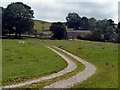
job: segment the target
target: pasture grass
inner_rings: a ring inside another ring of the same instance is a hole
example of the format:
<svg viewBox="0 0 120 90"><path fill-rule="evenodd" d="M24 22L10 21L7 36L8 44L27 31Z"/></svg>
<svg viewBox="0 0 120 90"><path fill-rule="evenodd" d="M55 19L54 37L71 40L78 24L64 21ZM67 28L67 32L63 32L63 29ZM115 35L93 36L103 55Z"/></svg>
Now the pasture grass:
<svg viewBox="0 0 120 90"><path fill-rule="evenodd" d="M74 62L75 62L75 63L77 66L77 68L71 72L65 74L61 76L51 79L39 82L40 83L36 83L29 85L21 87L23 88L42 88L46 86L50 85L56 82L61 80L65 80L71 77L84 70L85 69L85 65L84 65L74 58L64 52L53 47L53 48L61 53L69 58Z"/></svg>
<svg viewBox="0 0 120 90"><path fill-rule="evenodd" d="M50 50L42 46L43 45L47 45L51 46L54 45L58 47L62 48L74 54L91 63L97 67L97 70L95 74L85 81L83 83L75 85L73 88L117 88L118 86L118 44L109 43L97 42L84 41L78 40L80 41L74 40L75 41L67 40L43 40L43 42L39 41L41 40L29 39L31 40L24 40L28 43L24 45L22 44L18 44L18 40L3 40L3 80L5 81L4 84L8 84L9 82L13 82L11 83L12 85L15 78L15 81L17 77L22 77L27 76L28 78L24 80L29 80L30 78L28 77L33 75L32 79L35 78L46 75L46 73L49 74L57 69L58 71L62 69L66 67L66 64L60 57ZM41 82L41 84L34 86L37 87L42 87L48 84L45 83L51 84L54 80L56 81L62 79L63 79L63 78L58 78L58 79L51 80L49 81ZM42 64L50 61L51 63L45 65ZM43 68L45 68L45 70L40 70L41 66ZM65 79L68 75L65 76L63 75L64 79ZM24 71L27 71L27 73L24 73ZM39 70L41 73L38 74ZM45 60L42 62L43 58ZM60 60L61 62L63 64L60 64ZM45 73L45 74L43 73L44 71ZM23 81L21 78L20 81L22 80ZM11 80L13 81L8 81ZM33 86L30 87L35 87ZM24 49L24 53L23 51ZM40 65L39 63L40 61ZM33 68L34 66L34 70Z"/></svg>
<svg viewBox="0 0 120 90"><path fill-rule="evenodd" d="M6 39L8 40L2 40L2 73L2 77L3 81L2 82L3 86L5 85L9 85L19 83L26 81L31 80L42 77L43 76L58 72L66 67L67 67L67 62L63 60L63 59L53 52L44 46L43 45L42 41L33 39L19 40L10 40ZM19 43L23 41L25 42L23 43Z"/></svg>
<svg viewBox="0 0 120 90"><path fill-rule="evenodd" d="M60 40L62 41L55 40L57 41L46 41L46 43L50 45L54 45L64 49L74 54L91 63L97 67L97 69L96 73L87 80L80 84L79 83L72 88L117 88L118 86L118 46L119 46L118 44L108 43L99 42L83 41L79 41L81 40L77 41L77 40L71 41L67 40L69 41Z"/></svg>
<svg viewBox="0 0 120 90"><path fill-rule="evenodd" d="M49 30L49 28L51 25L51 23L49 22L47 22L39 20L34 20L34 30L37 30L38 34L39 33L43 30Z"/></svg>

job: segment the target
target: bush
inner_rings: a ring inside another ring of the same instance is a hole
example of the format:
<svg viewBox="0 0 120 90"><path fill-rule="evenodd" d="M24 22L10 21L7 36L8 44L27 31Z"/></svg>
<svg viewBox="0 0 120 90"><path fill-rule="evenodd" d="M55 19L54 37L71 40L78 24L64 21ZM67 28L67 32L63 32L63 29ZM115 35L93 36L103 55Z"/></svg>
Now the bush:
<svg viewBox="0 0 120 90"><path fill-rule="evenodd" d="M83 35L79 35L78 37L77 35L77 39L84 39L84 36Z"/></svg>
<svg viewBox="0 0 120 90"><path fill-rule="evenodd" d="M50 27L50 32L51 30L53 34L52 39L56 39L60 40L65 38L65 33L66 29L63 23L59 22L57 23L53 23Z"/></svg>

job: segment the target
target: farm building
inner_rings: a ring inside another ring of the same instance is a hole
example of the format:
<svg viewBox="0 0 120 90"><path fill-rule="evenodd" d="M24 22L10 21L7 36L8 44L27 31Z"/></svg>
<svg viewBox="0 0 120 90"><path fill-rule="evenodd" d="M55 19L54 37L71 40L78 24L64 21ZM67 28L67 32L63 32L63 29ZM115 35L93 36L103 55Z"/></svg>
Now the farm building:
<svg viewBox="0 0 120 90"><path fill-rule="evenodd" d="M69 39L77 39L78 36L82 34L86 34L92 32L89 30L67 30L66 33L66 38Z"/></svg>

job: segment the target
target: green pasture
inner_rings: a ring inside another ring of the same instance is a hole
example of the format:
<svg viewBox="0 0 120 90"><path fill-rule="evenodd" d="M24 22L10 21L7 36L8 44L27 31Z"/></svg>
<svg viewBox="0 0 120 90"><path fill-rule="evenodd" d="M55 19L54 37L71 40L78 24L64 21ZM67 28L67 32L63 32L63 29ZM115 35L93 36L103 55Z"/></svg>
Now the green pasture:
<svg viewBox="0 0 120 90"><path fill-rule="evenodd" d="M34 30L37 30L38 34L39 33L43 30L49 30L49 28L51 25L51 23L39 20L34 20Z"/></svg>
<svg viewBox="0 0 120 90"><path fill-rule="evenodd" d="M57 55L53 52L45 47L44 46L44 45L48 45L50 46L54 45L64 49L74 54L91 63L96 66L97 70L95 74L85 81L83 83L75 85L73 88L117 88L118 86L118 44L109 43L97 42L86 41L78 40L45 40L41 41L40 39L27 39L22 41L26 42L24 44L18 42L21 40L3 40L2 55L3 53L3 65L2 63L3 69L3 85L18 83L22 81L30 80L31 79L35 79L42 76L57 72L66 67L67 65L67 63ZM65 75L61 77L53 80L59 80L68 77L68 75ZM48 81L50 82L49 84L54 82ZM36 87L40 86L41 85L37 85ZM46 81L42 83L46 83Z"/></svg>
<svg viewBox="0 0 120 90"><path fill-rule="evenodd" d="M34 79L39 78L46 75L50 74L55 73L67 67L67 63L60 57L50 50L43 45L42 41L33 39L35 40L3 40L2 41L2 80L3 78L2 84L5 85L13 84L23 82L25 81ZM24 43L22 42L24 41Z"/></svg>
<svg viewBox="0 0 120 90"><path fill-rule="evenodd" d="M55 40L57 41L46 41L46 43L50 45L54 45L64 49L78 56L91 63L97 67L97 71L96 74L95 74L90 78L82 83L83 84L78 84L73 87L75 88L117 88L118 86L118 44L108 43L98 42L82 41L78 40L80 41L74 40L75 41L71 40L72 41L68 40L64 41L64 40L59 41Z"/></svg>

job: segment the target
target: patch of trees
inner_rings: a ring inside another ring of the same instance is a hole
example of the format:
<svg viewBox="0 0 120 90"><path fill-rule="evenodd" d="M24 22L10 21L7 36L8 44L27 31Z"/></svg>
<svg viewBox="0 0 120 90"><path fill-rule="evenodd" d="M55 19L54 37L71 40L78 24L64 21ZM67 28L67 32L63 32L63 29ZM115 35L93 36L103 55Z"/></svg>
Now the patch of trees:
<svg viewBox="0 0 120 90"><path fill-rule="evenodd" d="M50 27L50 31L52 31L53 35L52 34L52 39L59 39L57 40L65 39L65 34L66 28L64 24L60 22L56 23L52 23L52 25Z"/></svg>
<svg viewBox="0 0 120 90"><path fill-rule="evenodd" d="M120 23L119 21L118 28L115 27L115 24L113 20L112 19L96 20L95 18L91 18L83 17L82 18L76 13L69 13L67 17L66 18L67 22L66 24L68 28L72 28L76 30L80 29L81 31L81 29L85 30L89 29L87 30L91 30L91 33L90 33L83 35L78 36L78 39L90 40L95 41L107 41L111 42L120 43L119 35L120 29Z"/></svg>
<svg viewBox="0 0 120 90"><path fill-rule="evenodd" d="M1 28L2 24L2 9L4 8L0 7L0 40L2 36L2 26Z"/></svg>
<svg viewBox="0 0 120 90"><path fill-rule="evenodd" d="M92 32L83 36L81 36L83 37L78 39L82 39L96 41L107 41L111 42L118 43L120 42L119 37L119 29L115 27L115 26L114 22L110 19L109 20L106 19L102 20L98 20L96 24L94 29L90 31Z"/></svg>
<svg viewBox="0 0 120 90"><path fill-rule="evenodd" d="M80 27L80 23L81 17L76 13L69 13L67 17L66 16L67 24L68 29L69 28L73 28L73 30L74 30Z"/></svg>
<svg viewBox="0 0 120 90"><path fill-rule="evenodd" d="M17 3L12 3L7 6L7 8L3 9L3 13L2 20L3 18L2 23L2 28L3 26L2 30L2 34L4 34L2 35L9 34L9 36L14 33L15 34L15 38L21 38L21 35L22 33L31 32L33 29L34 24L33 19L34 16L33 15L34 13L32 9L31 11L31 7L27 5L22 3L23 2L15 2Z"/></svg>
<svg viewBox="0 0 120 90"><path fill-rule="evenodd" d="M117 26L117 30L118 36L118 41L120 44L120 21Z"/></svg>
<svg viewBox="0 0 120 90"><path fill-rule="evenodd" d="M91 18L89 19L86 17L81 17L76 13L68 13L67 18L66 16L67 23L66 24L68 28L73 28L73 30L77 30L82 29L86 30L88 29L92 30L91 29L95 28L95 25L97 21L95 18Z"/></svg>

